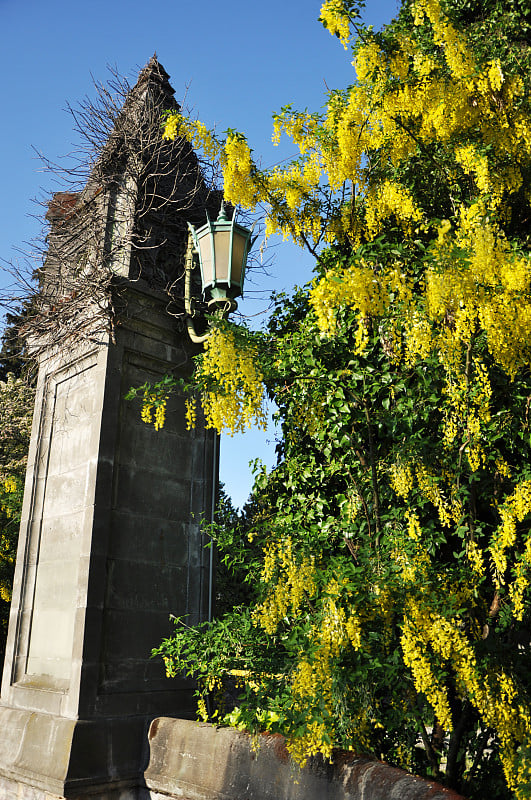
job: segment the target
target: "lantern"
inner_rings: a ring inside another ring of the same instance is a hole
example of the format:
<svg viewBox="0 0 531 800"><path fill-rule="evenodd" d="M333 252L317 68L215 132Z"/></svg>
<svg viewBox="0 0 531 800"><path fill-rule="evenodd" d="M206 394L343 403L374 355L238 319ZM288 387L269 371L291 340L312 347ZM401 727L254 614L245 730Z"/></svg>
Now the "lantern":
<svg viewBox="0 0 531 800"><path fill-rule="evenodd" d="M236 308L235 298L242 294L247 256L256 238L252 238L252 231L236 223L234 214L232 220L227 219L223 200L217 221L212 222L207 215L207 223L197 230L188 222L193 240L194 248L199 257L203 292L210 291L211 296L210 305L231 311Z"/></svg>

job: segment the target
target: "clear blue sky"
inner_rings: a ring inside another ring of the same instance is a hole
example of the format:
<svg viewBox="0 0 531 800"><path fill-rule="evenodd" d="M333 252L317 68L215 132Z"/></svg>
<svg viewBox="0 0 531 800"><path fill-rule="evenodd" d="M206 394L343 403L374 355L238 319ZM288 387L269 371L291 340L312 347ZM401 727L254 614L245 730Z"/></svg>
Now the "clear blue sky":
<svg viewBox="0 0 531 800"><path fill-rule="evenodd" d="M82 3L63 0L0 0L1 62L0 115L0 259L11 260L37 235L41 224L32 216L41 212L32 200L58 189L49 174L44 173L33 147L53 161L74 151L77 142L66 107L94 94L92 77L103 82L108 78L107 65L113 65L134 84L137 74L154 52L170 75L178 101L186 95L186 103L207 124L222 131L229 127L245 132L256 156L267 166L278 160L280 152L271 145L271 114L290 102L299 109L318 110L324 105L327 88L345 87L354 77L348 53L317 21L322 0L213 1L169 0L94 0ZM258 457L271 467L274 462L274 432L251 432L229 439L223 436L221 476L236 505L243 505L252 484L248 461ZM304 283L311 278L312 258L285 242L273 248L274 266L251 289L263 292L262 299L240 302L241 312L255 314L266 308L268 292ZM368 0L364 19L377 28L390 20L397 11L398 0ZM4 272L0 285L8 280Z"/></svg>

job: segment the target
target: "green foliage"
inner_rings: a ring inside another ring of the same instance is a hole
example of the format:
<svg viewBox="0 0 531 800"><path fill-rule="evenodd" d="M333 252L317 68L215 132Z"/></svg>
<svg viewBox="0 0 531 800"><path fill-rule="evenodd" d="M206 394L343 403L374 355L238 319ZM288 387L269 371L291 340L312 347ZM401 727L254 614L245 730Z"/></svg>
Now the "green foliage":
<svg viewBox="0 0 531 800"><path fill-rule="evenodd" d="M0 340L0 380L6 381L11 372L18 378L24 375L30 383L33 378L33 365L27 357L25 342L20 330L28 319L29 304L13 313L6 313L4 320L4 328Z"/></svg>
<svg viewBox="0 0 531 800"><path fill-rule="evenodd" d="M32 420L34 397L34 390L24 378L15 378L14 373L8 373L6 381L0 381L0 416L3 422L0 428L0 649L3 653L6 639L15 559L17 547L23 495L25 474Z"/></svg>
<svg viewBox="0 0 531 800"><path fill-rule="evenodd" d="M496 744L474 708L454 693L452 705L456 734L445 741L426 697L417 691L403 660L401 637L408 581L403 579L403 558L417 559L415 543L408 537L405 507L391 485L391 469L398 459L434 466L434 486L447 490L440 476L456 455L443 453L433 433L442 425L442 368L433 356L410 366L390 361L385 333L371 326L371 346L362 357L353 357L355 322L346 310L335 338L322 338L303 289L291 299L279 296L261 352L269 390L276 402L283 432L280 462L271 474L259 473L254 492L255 511L243 524L228 507L223 512L212 533L236 581L244 574L253 588L244 607L234 608L219 621L190 630L179 619L175 636L159 647L171 675L182 670L198 678L201 713L222 716L230 681L240 680L238 708L224 719L251 730L278 730L295 740L312 725L326 723L335 745L369 752L415 771L436 777L479 797L486 785L503 785ZM432 604L444 618L461 615L464 625L474 629L486 625L493 588L487 577L478 586L466 557L466 519L454 529L442 527L432 502L417 488L414 503L422 530L422 548L431 556L419 590L430 593ZM267 635L257 621L256 608L284 579L280 568L264 580L263 555L275 541L280 547L288 535L296 548L298 565L313 556L317 569L315 589ZM303 653L310 663L320 657L314 628L327 622L329 602L362 621L363 647L343 646L327 666L332 677L329 698L308 694L302 704L294 703L293 682ZM528 470L530 441L526 400L531 394L529 378L509 384L497 371L496 409L492 416L492 463L501 452L513 467ZM530 686L528 614L519 626L509 617L493 621L491 634L479 643L479 656L492 670L508 664L523 686ZM468 508L473 497L477 537L489 537L498 522L491 503L492 491L501 491L504 479L487 465L479 474L463 476L460 499ZM349 258L333 248L323 255L319 267L325 269L327 259ZM389 247L382 241L379 260L385 260ZM466 596L467 583L475 587L473 596Z"/></svg>
<svg viewBox="0 0 531 800"><path fill-rule="evenodd" d="M34 402L33 365L27 358L25 344L20 331L27 317L27 306L14 313L6 313L5 326L0 339L0 415L2 422L0 429L0 655L4 650L7 633L15 559L17 548L23 496L25 474Z"/></svg>
<svg viewBox="0 0 531 800"><path fill-rule="evenodd" d="M255 716L254 711L246 714L240 710L234 711L239 695L249 689L246 679L257 670L268 672L277 660L272 651L271 640L252 623L250 609L257 599L257 588L259 580L260 547L252 541L253 524L260 517L260 504L255 498L238 512L220 484L218 503L213 524L203 524L210 541L209 547L214 547L215 565L215 605L216 617L212 623L204 623L194 628L188 626L185 618L174 618L175 634L153 651L153 655L163 656L168 674L174 676L181 673L195 677L199 712L206 718L219 719L230 716L232 722L244 726L243 719L251 726Z"/></svg>
<svg viewBox="0 0 531 800"><path fill-rule="evenodd" d="M198 677L200 699L236 671L242 683L239 705L226 722L284 732L292 756L299 762L318 752L329 757L336 746L367 752L441 781L476 800L489 791L501 799L528 797L531 772L531 472L529 306L531 299L528 181L531 149L506 135L513 111L524 143L530 139L528 8L517 2L447 0L442 13L436 0L404 3L396 21L379 33L358 29L363 42L355 47L362 76L357 87L331 95L326 119L285 109L274 121L300 145L302 164L309 149L343 158L341 175L333 158L327 161L329 184L321 195L322 172L302 175L299 162L273 178L269 222L316 250L324 231L333 244L318 254L315 282L290 298L279 296L266 333L253 337L265 383L277 406L282 433L276 469L258 474L253 496L257 509L243 535L229 518L217 546L246 573L253 591L243 606L198 632L181 629L160 648L170 674L183 670ZM344 42L347 4L327 2L322 13L326 25ZM254 170L246 180L239 172L230 189L247 197ZM362 99L371 106L365 118Z"/></svg>

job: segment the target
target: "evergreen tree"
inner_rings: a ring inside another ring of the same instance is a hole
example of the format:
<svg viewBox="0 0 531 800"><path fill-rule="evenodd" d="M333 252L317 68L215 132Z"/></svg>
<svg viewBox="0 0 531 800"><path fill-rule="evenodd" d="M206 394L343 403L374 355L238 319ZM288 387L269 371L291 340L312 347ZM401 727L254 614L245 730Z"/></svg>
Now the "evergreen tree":
<svg viewBox="0 0 531 800"><path fill-rule="evenodd" d="M14 313L7 313L5 316L3 332L0 337L0 380L5 381L10 372L17 377L21 377L27 365L25 357L25 344L20 331L26 317L26 310L20 309Z"/></svg>

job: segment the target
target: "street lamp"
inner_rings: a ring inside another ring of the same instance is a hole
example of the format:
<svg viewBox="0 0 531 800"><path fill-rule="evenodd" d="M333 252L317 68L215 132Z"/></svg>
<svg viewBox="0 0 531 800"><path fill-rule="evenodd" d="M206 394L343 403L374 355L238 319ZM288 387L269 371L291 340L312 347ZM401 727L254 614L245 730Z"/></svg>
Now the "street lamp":
<svg viewBox="0 0 531 800"><path fill-rule="evenodd" d="M195 332L192 319L193 313L191 301L191 274L193 267L193 254L198 254L203 293L210 292L208 307L224 316L237 308L236 298L242 294L247 256L256 238L252 238L253 225L250 230L236 223L234 213L231 221L227 218L223 200L217 221L212 222L208 216L206 224L197 229L188 223L190 233L185 268L185 306L188 330L191 340L201 344L208 336L208 332L200 337Z"/></svg>

